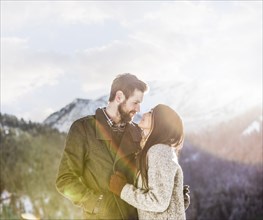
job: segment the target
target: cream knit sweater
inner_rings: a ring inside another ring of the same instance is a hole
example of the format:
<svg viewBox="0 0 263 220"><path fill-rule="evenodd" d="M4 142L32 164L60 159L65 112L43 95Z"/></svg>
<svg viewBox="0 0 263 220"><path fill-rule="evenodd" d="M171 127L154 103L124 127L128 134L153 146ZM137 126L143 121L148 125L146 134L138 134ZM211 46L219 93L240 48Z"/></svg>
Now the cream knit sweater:
<svg viewBox="0 0 263 220"><path fill-rule="evenodd" d="M183 190L183 173L178 161L178 159L174 148L163 144L158 144L151 147L147 153L148 165L148 182L149 190L147 191L142 188L142 180L140 175L138 181L137 188L130 184L125 185L121 192L121 198L133 206L137 208L139 217L140 220L151 220L155 219L162 220L186 220L185 214Z"/></svg>

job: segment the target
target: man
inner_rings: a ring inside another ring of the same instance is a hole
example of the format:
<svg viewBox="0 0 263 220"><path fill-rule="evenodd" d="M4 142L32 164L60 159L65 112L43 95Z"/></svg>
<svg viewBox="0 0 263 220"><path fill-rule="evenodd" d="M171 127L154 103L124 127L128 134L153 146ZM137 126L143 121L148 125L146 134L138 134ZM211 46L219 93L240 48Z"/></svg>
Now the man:
<svg viewBox="0 0 263 220"><path fill-rule="evenodd" d="M140 80L134 75L128 73L119 75L113 80L108 104L106 108L101 108L97 109L95 114L79 119L72 124L67 137L64 150L59 169L56 184L58 191L75 204L83 208L85 219L137 219L137 212L135 208L131 206L109 191L109 184L110 176L116 171L123 173L126 177L129 183L133 183L134 177L136 172L135 157L140 148L139 144L141 139L141 131L137 125L131 121L135 114L140 111L140 105L143 100L144 93L148 90L147 84Z"/></svg>

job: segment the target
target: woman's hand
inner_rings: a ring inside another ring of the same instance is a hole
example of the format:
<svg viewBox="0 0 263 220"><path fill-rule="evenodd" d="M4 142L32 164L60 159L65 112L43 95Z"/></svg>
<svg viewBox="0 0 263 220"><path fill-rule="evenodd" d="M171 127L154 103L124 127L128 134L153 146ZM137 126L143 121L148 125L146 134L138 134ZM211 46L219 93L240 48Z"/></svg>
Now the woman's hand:
<svg viewBox="0 0 263 220"><path fill-rule="evenodd" d="M109 190L116 195L120 196L122 190L125 185L126 185L127 181L126 177L121 173L117 171L116 173L112 175L110 179Z"/></svg>
<svg viewBox="0 0 263 220"><path fill-rule="evenodd" d="M189 196L190 192L190 188L189 190L190 186L188 185L184 185L183 190L184 198L184 202L185 210L189 207L190 203L190 194Z"/></svg>

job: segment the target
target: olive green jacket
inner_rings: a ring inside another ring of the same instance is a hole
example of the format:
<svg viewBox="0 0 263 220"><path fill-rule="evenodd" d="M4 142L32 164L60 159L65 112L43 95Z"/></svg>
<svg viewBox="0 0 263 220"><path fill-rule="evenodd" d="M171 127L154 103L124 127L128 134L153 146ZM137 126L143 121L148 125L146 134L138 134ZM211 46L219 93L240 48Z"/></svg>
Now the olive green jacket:
<svg viewBox="0 0 263 220"><path fill-rule="evenodd" d="M69 199L75 204L82 207L84 211L84 215L86 219L137 219L137 210L133 207L109 191L109 184L110 176L117 170L125 174L129 183L133 183L135 172L136 174L135 157L135 153L140 149L139 144L141 137L139 127L133 123L127 124L119 147L114 145L112 142L111 130L101 109L97 109L96 114L79 119L72 124L66 139L65 147L60 164L56 181L57 190L64 196Z"/></svg>

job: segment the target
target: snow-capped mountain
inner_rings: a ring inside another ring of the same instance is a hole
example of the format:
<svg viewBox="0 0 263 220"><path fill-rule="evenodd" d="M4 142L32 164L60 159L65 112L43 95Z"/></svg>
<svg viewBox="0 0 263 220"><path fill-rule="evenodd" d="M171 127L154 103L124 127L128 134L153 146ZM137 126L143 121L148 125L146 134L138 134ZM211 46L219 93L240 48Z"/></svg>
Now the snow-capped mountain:
<svg viewBox="0 0 263 220"><path fill-rule="evenodd" d="M102 97L96 100L84 99L76 99L71 103L66 106L57 112L56 112L52 114L46 119L45 119L43 123L46 124L50 125L55 128L56 128L60 131L65 132L67 132L72 122L79 118L90 114L94 114L97 108L101 107L106 105L108 98L107 96L102 96Z"/></svg>
<svg viewBox="0 0 263 220"><path fill-rule="evenodd" d="M160 103L167 104L176 110L182 117L184 121L186 131L197 132L210 127L219 123L228 121L232 118L241 114L253 107L260 105L261 101L260 94L251 94L245 90L240 91L232 87L231 83L227 84L221 84L217 82L202 82L194 81L164 82L157 81L153 82L149 82L150 90L144 97L144 100L141 106L141 112L136 115L134 121L138 122L143 112L147 111L151 108ZM84 99L77 99L59 111L54 113L47 118L43 123L51 125L61 131L67 132L73 121L88 114L93 114L98 107L106 106L108 98L108 94L96 100Z"/></svg>

